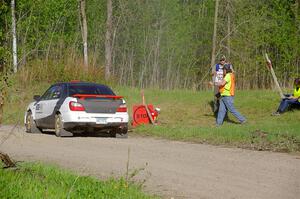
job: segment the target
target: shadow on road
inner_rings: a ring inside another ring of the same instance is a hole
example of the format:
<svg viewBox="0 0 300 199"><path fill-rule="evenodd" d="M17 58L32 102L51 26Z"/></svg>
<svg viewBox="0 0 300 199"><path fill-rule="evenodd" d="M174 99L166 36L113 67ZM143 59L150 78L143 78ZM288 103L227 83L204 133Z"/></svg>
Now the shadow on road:
<svg viewBox="0 0 300 199"><path fill-rule="evenodd" d="M110 138L112 137L109 132L96 132L90 133L92 132L86 132L82 133L74 133L73 136L69 136L70 138L75 137L93 137L106 138ZM50 130L43 130L43 134L55 136L55 132ZM66 138L68 137L63 137Z"/></svg>

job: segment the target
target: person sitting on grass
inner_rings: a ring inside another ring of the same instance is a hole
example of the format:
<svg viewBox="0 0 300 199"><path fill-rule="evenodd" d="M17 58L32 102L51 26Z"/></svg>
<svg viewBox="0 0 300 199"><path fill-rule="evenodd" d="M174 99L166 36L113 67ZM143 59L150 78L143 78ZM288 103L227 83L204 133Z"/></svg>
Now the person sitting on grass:
<svg viewBox="0 0 300 199"><path fill-rule="evenodd" d="M282 99L280 104L276 112L271 115L276 116L278 116L285 112L291 105L296 106L300 108L300 78L296 78L294 81L294 90L293 95L285 95L286 97Z"/></svg>
<svg viewBox="0 0 300 199"><path fill-rule="evenodd" d="M234 104L234 98L235 80L234 75L230 66L230 64L225 64L224 67L224 78L220 83L219 85L221 98L220 99L220 104L218 113L217 118L216 125L219 126L223 124L224 118L227 112L228 111L232 113L239 121L242 124L246 122L246 121L245 117L240 114L235 108L233 102Z"/></svg>

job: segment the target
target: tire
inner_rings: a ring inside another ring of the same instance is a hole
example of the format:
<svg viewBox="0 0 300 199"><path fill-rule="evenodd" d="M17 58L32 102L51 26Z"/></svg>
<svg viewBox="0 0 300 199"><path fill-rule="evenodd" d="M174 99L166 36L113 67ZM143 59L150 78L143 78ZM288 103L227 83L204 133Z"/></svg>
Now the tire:
<svg viewBox="0 0 300 199"><path fill-rule="evenodd" d="M73 134L71 132L67 131L63 128L63 123L61 113L60 115L59 113L55 115L55 135L58 137L62 137L73 136Z"/></svg>
<svg viewBox="0 0 300 199"><path fill-rule="evenodd" d="M26 117L26 121L25 126L27 134L28 133L33 133L37 134L38 133L42 133L41 129L37 127L32 115L32 112L30 111L28 111Z"/></svg>
<svg viewBox="0 0 300 199"><path fill-rule="evenodd" d="M128 138L128 128L127 126L123 128L118 128L113 131L112 136L112 137L119 138L126 138L124 139Z"/></svg>

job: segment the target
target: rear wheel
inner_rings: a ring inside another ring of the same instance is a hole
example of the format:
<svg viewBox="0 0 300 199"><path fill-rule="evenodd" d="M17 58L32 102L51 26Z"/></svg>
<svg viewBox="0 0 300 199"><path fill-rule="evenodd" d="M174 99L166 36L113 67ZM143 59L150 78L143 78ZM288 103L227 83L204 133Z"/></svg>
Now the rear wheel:
<svg viewBox="0 0 300 199"><path fill-rule="evenodd" d="M26 121L25 126L27 134L28 133L42 133L41 129L37 127L32 115L32 112L30 111L28 111L26 117Z"/></svg>
<svg viewBox="0 0 300 199"><path fill-rule="evenodd" d="M67 131L63 128L63 123L61 113L60 115L59 113L55 115L55 133L57 137L72 136L74 135L71 132Z"/></svg>
<svg viewBox="0 0 300 199"><path fill-rule="evenodd" d="M55 133L57 137L61 137L62 125L63 127L61 116L62 115L58 114L56 115L55 116Z"/></svg>

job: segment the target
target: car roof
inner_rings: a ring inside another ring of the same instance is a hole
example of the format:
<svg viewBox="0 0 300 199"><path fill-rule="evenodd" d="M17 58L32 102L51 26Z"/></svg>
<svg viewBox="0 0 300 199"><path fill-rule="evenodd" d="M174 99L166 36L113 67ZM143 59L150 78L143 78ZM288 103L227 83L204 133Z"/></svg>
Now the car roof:
<svg viewBox="0 0 300 199"><path fill-rule="evenodd" d="M71 81L69 82L59 82L52 85L52 86L59 85L68 85L66 86L75 85L94 85L108 87L107 85L90 82L78 81Z"/></svg>

